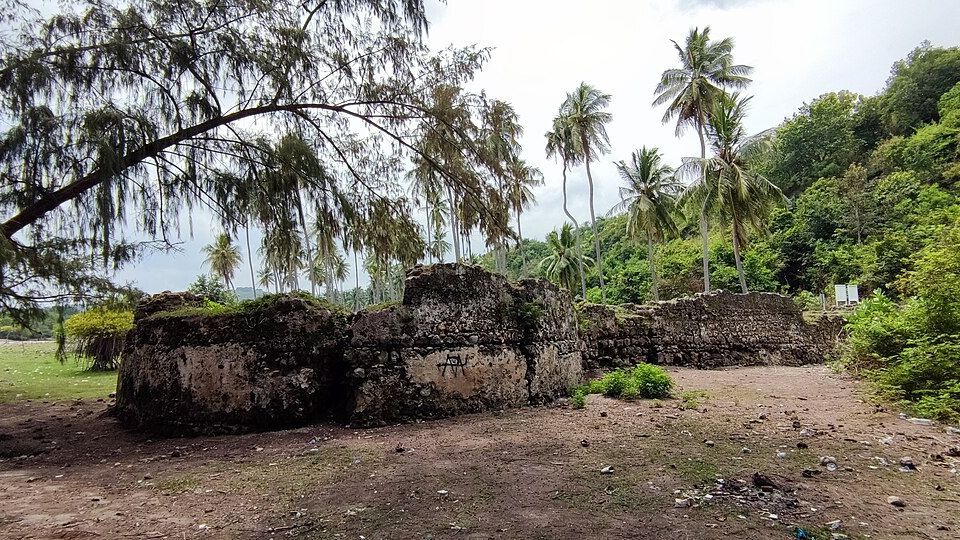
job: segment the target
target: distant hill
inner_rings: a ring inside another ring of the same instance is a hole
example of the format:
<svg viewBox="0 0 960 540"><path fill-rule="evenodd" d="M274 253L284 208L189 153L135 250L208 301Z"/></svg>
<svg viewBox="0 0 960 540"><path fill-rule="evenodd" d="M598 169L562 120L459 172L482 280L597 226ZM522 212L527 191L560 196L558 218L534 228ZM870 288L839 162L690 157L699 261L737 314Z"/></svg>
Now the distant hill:
<svg viewBox="0 0 960 540"><path fill-rule="evenodd" d="M239 300L246 300L254 298L254 289L251 287L237 287L235 290L237 296ZM259 297L269 293L268 292L257 288L256 292L256 296Z"/></svg>

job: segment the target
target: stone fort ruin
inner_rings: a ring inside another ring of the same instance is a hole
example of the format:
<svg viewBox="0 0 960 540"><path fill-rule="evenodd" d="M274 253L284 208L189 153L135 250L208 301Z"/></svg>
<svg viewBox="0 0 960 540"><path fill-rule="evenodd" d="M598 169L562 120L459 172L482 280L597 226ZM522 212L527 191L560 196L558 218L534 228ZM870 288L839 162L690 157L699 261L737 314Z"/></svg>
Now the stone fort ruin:
<svg viewBox="0 0 960 540"><path fill-rule="evenodd" d="M575 306L567 293L540 279L515 282L472 266L448 264L416 267L408 274L402 303L351 314L306 297L280 294L225 310L206 309L200 299L186 293L160 293L138 304L134 329L128 337L118 385L115 415L129 426L172 434L225 433L293 427L325 420L368 426L550 402L584 381L584 372L631 365L641 361L706 368L751 364L797 365L820 362L836 343L840 326L835 318L808 323L790 298L766 293L734 294L719 292L645 306Z"/></svg>

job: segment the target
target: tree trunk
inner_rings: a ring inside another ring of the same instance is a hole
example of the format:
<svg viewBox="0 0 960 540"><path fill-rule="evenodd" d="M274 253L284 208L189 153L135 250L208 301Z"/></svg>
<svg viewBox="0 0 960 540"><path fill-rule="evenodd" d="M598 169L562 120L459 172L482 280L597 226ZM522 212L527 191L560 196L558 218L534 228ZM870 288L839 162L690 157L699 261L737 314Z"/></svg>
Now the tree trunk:
<svg viewBox="0 0 960 540"><path fill-rule="evenodd" d="M358 251L355 246L354 250L355 272L355 281L354 302L354 310L359 312L359 272L358 255Z"/></svg>
<svg viewBox="0 0 960 540"><path fill-rule="evenodd" d="M312 249L310 241L310 235L308 231L302 205L302 201L298 190L297 195L297 209L300 222L303 233L306 250L306 255L309 267L308 277L310 282L311 294L312 295L316 296L316 284L314 276L314 269L315 261L312 253Z"/></svg>
<svg viewBox="0 0 960 540"><path fill-rule="evenodd" d="M738 240L740 225L738 220L735 215L732 223L733 239L733 249L736 267L738 274L742 293L748 293L747 283L746 285L745 275L742 264L740 251L741 247Z"/></svg>
<svg viewBox="0 0 960 540"><path fill-rule="evenodd" d="M653 241L648 234L648 260L650 268L651 280L651 290L653 301L659 301L658 280L657 272L655 262L655 254Z"/></svg>
<svg viewBox="0 0 960 540"><path fill-rule="evenodd" d="M578 264L582 298L586 300L586 294L585 273L583 263L583 259L581 251L581 241L579 228L579 224L572 214L569 212L567 204L567 163L565 158L562 171L563 184L563 209L565 214L572 222L574 229L576 245L576 253L578 260Z"/></svg>
<svg viewBox="0 0 960 540"><path fill-rule="evenodd" d="M459 263L461 260L461 249L459 239L460 234L456 212L456 208L455 199L451 189L448 185L447 189L448 197L448 201L450 205L450 220L452 236L452 241L455 258L454 262Z"/></svg>
<svg viewBox="0 0 960 540"><path fill-rule="evenodd" d="M429 263L433 265L433 257L431 233L431 227L430 210L427 206L426 217L427 243L427 251Z"/></svg>
<svg viewBox="0 0 960 540"><path fill-rule="evenodd" d="M521 209L518 204L515 209L516 211L518 242L517 246L521 256L522 265L521 268L525 267L527 262L525 255L525 252L523 248L523 238L521 224Z"/></svg>
<svg viewBox="0 0 960 540"><path fill-rule="evenodd" d="M699 221L702 244L702 260L703 276L704 292L710 292L711 288L710 281L709 256L709 228L706 205L701 207ZM705 159L706 152L704 135L702 125L698 125L698 134L700 142L701 152L701 160ZM706 169L702 167L703 179L704 185L706 185Z"/></svg>
<svg viewBox="0 0 960 540"><path fill-rule="evenodd" d="M594 204L594 187L590 165L590 158L589 149L585 153L585 161L589 187L589 197L591 220L591 225L593 233L596 256L596 264L600 283L601 293L601 302L605 304L605 286L603 276L603 265L599 238L596 223ZM588 148L585 140L584 142L584 148Z"/></svg>
<svg viewBox="0 0 960 540"><path fill-rule="evenodd" d="M253 298L257 300L257 291L256 274L254 268L249 233L249 221L247 221L245 225L245 235L249 269L251 272L251 281L253 288Z"/></svg>

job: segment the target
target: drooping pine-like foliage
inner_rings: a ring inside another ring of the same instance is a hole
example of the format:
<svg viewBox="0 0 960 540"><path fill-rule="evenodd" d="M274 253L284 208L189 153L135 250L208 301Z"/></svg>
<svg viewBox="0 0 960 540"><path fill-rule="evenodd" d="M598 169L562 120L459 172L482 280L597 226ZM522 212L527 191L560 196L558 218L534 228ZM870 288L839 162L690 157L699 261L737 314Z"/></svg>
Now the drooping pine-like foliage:
<svg viewBox="0 0 960 540"><path fill-rule="evenodd" d="M268 0L89 0L73 3L55 15L41 18L14 0L13 32L0 38L0 114L5 120L0 142L0 303L5 311L27 318L42 303L114 289L108 273L148 248L170 246L190 212L203 207L215 213L228 233L256 224L268 232L261 250L276 264L272 271L294 280L300 268L294 257L310 259L337 240L378 254L385 260L417 260L424 244L400 183L402 168L412 159L433 171L471 210L471 224L490 236L506 226L506 205L490 205L492 171L499 170L498 156L480 144L487 99L461 89L487 59L487 50L471 48L429 52L422 41L428 25L421 0L319 0L297 3ZM458 153L462 168L452 169L450 159L415 144L426 136L440 140L449 153ZM461 96L455 113L434 94L443 87Z"/></svg>

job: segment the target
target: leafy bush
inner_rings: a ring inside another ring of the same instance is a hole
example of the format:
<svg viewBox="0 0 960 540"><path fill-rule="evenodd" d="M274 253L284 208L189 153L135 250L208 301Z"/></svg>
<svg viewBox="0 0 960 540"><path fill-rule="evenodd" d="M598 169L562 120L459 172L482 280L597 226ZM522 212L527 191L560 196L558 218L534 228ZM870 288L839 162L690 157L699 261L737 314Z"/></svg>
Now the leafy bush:
<svg viewBox="0 0 960 540"><path fill-rule="evenodd" d="M801 290L793 298L794 301L802 311L818 311L822 309L821 301L816 295L809 291Z"/></svg>
<svg viewBox="0 0 960 540"><path fill-rule="evenodd" d="M206 300L221 304L232 304L237 302L237 298L235 293L226 288L220 280L212 276L204 275L199 275L194 282L189 285L187 290L192 293Z"/></svg>
<svg viewBox="0 0 960 540"><path fill-rule="evenodd" d="M901 402L918 415L944 419L960 418L960 282L960 221L943 232L939 241L928 246L915 255L912 269L897 282L909 299L899 306L883 294L877 294L863 303L850 318L847 325L849 340L843 359L846 366L866 374L882 397Z"/></svg>
<svg viewBox="0 0 960 540"><path fill-rule="evenodd" d="M578 388L574 393L575 401L577 395L600 394L611 397L629 400L638 399L647 399L668 397L673 387L673 382L668 373L660 367L645 363L641 363L630 369L618 369L608 373L601 378L592 380Z"/></svg>
<svg viewBox="0 0 960 540"><path fill-rule="evenodd" d="M117 369L127 334L133 327L133 312L129 310L98 307L72 316L64 322L64 329L67 337L75 341L75 355L78 360L91 359L90 369L100 371Z"/></svg>

